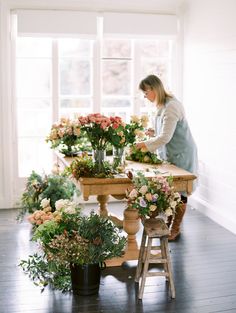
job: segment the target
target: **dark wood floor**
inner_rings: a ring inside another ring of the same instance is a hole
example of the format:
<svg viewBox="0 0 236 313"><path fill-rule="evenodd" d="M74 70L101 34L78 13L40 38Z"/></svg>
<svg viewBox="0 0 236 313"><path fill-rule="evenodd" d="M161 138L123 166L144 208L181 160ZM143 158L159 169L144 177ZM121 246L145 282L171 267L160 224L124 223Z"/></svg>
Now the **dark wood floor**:
<svg viewBox="0 0 236 313"><path fill-rule="evenodd" d="M20 259L27 258L28 254L32 252L32 244L29 240L31 226L26 222L19 224L15 223L16 210L0 210L0 313L69 313L82 312L91 313L96 312L107 313L164 312L187 313L231 312L236 312L236 236L221 227L195 210L188 208L183 225L183 231L180 239L176 242L170 244L171 254L176 290L176 299L171 300L163 277L148 278L142 302L137 301L137 287L134 282L134 278L136 266L136 261L129 262L120 267L108 268L102 272L102 277L99 295L86 297L74 296L70 293L64 294L47 289L43 293L25 276L17 265Z"/></svg>

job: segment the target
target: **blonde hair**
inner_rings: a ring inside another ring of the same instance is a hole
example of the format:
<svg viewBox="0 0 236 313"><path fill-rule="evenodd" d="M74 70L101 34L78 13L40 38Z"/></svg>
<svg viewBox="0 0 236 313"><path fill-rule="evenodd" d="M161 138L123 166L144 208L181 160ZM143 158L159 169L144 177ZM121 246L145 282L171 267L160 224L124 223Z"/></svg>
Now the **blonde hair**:
<svg viewBox="0 0 236 313"><path fill-rule="evenodd" d="M155 90L157 95L157 103L160 104L165 104L167 98L172 98L173 96L167 92L166 91L162 82L156 75L149 75L141 81L139 85L139 89L143 90L141 91L145 91L148 89Z"/></svg>

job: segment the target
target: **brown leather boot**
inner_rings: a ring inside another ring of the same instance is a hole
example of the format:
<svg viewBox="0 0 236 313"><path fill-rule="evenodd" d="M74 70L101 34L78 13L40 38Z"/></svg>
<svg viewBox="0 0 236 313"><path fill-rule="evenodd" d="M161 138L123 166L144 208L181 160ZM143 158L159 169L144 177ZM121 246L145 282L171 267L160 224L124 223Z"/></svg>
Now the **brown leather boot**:
<svg viewBox="0 0 236 313"><path fill-rule="evenodd" d="M168 237L169 242L170 241L174 241L180 234L180 226L184 215L186 210L187 205L186 203L182 203L177 209L175 215L173 223L171 229L171 233Z"/></svg>

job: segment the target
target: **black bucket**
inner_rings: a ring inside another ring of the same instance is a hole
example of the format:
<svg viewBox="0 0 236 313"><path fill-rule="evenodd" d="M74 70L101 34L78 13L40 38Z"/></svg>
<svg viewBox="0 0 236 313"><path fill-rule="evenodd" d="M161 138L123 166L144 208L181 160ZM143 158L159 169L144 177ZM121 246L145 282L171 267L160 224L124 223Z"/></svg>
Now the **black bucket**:
<svg viewBox="0 0 236 313"><path fill-rule="evenodd" d="M70 266L71 272L72 289L74 294L87 296L88 295L98 294L100 282L101 273L101 269L99 264L93 264L77 265L75 264Z"/></svg>

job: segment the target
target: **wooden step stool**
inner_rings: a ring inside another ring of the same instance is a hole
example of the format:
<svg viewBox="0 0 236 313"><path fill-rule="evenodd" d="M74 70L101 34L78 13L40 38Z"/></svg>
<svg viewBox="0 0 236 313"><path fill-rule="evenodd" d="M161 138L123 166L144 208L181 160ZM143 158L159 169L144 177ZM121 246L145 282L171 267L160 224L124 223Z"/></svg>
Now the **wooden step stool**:
<svg viewBox="0 0 236 313"><path fill-rule="evenodd" d="M174 284L171 267L171 263L168 245L168 240L169 230L167 226L163 220L159 218L145 219L140 250L138 263L136 271L135 282L139 282L141 277L141 284L139 289L138 298L142 300L146 278L146 277L159 276L165 276L167 281L169 281L169 283L171 294L171 298L175 298L175 289ZM160 272L149 272L149 264L163 264L164 271ZM152 246L152 240L158 238L160 241L160 246ZM151 251L155 250L159 254L152 254Z"/></svg>

